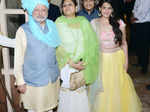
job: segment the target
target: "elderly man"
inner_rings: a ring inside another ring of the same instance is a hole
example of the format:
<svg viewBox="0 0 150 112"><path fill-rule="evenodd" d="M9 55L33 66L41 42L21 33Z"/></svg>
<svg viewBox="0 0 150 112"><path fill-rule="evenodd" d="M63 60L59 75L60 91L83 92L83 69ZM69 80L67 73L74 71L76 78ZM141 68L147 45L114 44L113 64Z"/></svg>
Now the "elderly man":
<svg viewBox="0 0 150 112"><path fill-rule="evenodd" d="M47 0L22 0L22 7L27 10L29 17L28 23L23 24L17 31L16 36L15 62L15 72L17 88L18 90L21 94L21 99L23 103L24 107L24 108L28 110L28 112L52 112L52 109L56 107L58 102L59 80L59 70L57 64L55 52L56 47L60 44L59 36L58 35L55 24L51 21L47 19L48 14L48 10L49 4Z"/></svg>
<svg viewBox="0 0 150 112"><path fill-rule="evenodd" d="M82 5L83 9L80 11L78 13L79 16L83 16L86 17L90 22L93 18L94 19L99 17L99 12L95 7L95 0L82 0Z"/></svg>

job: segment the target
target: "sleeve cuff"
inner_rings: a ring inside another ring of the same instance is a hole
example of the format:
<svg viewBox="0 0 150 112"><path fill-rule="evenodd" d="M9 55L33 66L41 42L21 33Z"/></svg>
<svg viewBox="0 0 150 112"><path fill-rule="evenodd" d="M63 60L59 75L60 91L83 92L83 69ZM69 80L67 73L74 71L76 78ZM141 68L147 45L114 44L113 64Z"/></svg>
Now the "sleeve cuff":
<svg viewBox="0 0 150 112"><path fill-rule="evenodd" d="M25 83L24 79L16 79L15 85L21 85L25 84Z"/></svg>

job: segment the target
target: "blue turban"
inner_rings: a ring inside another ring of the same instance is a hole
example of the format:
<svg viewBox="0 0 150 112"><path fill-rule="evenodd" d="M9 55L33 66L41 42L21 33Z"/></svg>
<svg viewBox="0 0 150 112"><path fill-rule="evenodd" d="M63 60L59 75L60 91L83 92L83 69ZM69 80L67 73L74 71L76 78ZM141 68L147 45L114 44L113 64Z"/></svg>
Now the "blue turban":
<svg viewBox="0 0 150 112"><path fill-rule="evenodd" d="M22 0L22 7L27 10L30 15L32 15L32 13L35 7L39 4L45 5L48 9L49 7L49 5L48 0Z"/></svg>
<svg viewBox="0 0 150 112"><path fill-rule="evenodd" d="M46 6L48 8L49 8L49 4L47 0L22 0L22 7L28 11L29 17L29 21L28 21L30 29L34 36L34 37L48 45L52 47L56 47L60 44L60 40L57 29L56 30L56 25L50 20L47 19L45 20L46 24L48 27L49 32L47 33L43 33L45 32L41 31L40 26L39 28L37 21L36 23L33 17L32 18L32 13L37 5L40 4Z"/></svg>

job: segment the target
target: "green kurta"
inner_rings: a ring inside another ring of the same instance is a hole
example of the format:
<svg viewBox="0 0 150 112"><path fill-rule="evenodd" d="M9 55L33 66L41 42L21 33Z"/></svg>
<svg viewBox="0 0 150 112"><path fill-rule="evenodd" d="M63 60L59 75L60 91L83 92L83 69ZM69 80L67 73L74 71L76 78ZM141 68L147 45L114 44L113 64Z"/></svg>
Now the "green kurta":
<svg viewBox="0 0 150 112"><path fill-rule="evenodd" d="M64 66L70 59L74 61L74 62L78 62L81 58L85 64L84 75L84 79L85 77L86 84L90 84L94 82L97 78L98 74L99 62L99 45L98 40L96 34L92 28L89 22L84 17L80 16L75 17L75 18L69 19L64 16L60 16L56 21L56 23L61 40L61 44L59 48L58 46L57 53L57 58L60 68L64 67Z"/></svg>

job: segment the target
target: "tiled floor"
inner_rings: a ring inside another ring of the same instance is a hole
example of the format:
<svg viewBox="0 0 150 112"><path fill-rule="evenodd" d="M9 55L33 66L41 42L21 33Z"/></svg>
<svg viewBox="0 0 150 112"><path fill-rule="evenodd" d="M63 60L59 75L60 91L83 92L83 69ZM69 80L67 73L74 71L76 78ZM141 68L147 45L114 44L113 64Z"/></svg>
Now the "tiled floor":
<svg viewBox="0 0 150 112"><path fill-rule="evenodd" d="M135 63L136 61L135 57L131 56L130 57L129 63L130 61L129 68L129 73L132 78L135 85L135 87L137 91L137 93L139 96L143 105L143 112L150 112L150 89L149 91L147 90L146 90L145 86L148 84L150 84L150 69L149 72L146 74L142 74L140 71L141 68L136 68L138 67L131 66L131 63Z"/></svg>

